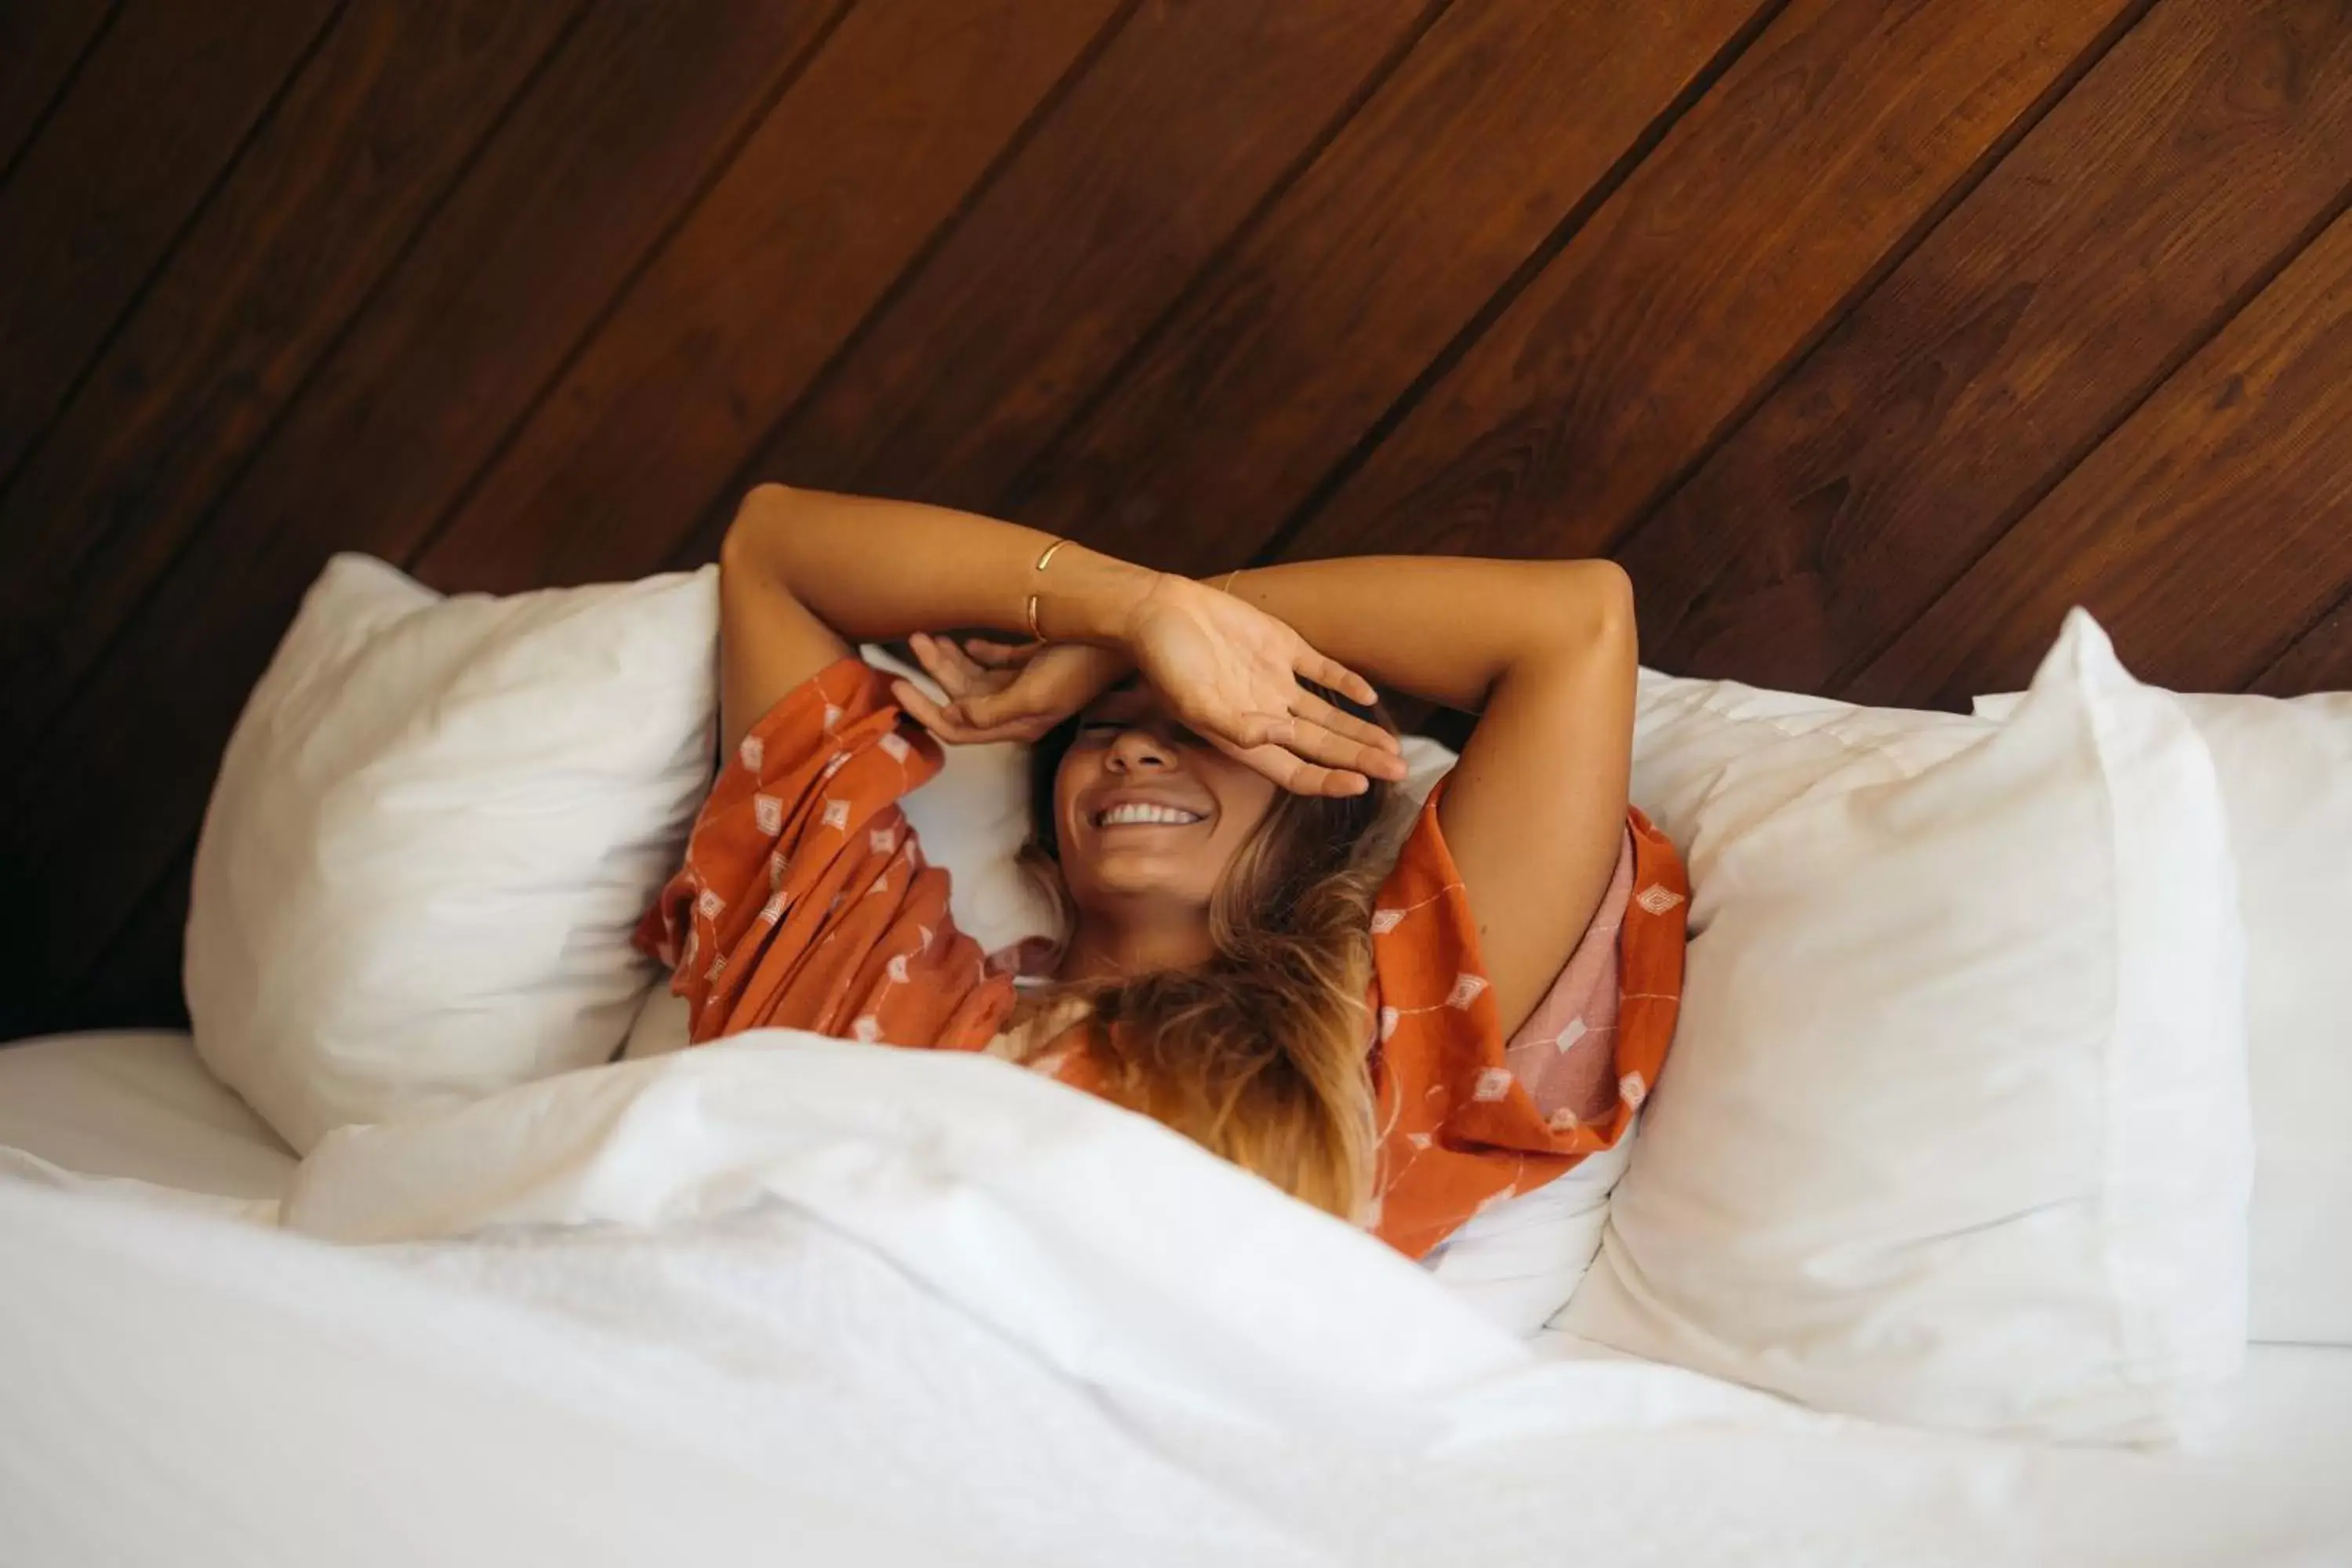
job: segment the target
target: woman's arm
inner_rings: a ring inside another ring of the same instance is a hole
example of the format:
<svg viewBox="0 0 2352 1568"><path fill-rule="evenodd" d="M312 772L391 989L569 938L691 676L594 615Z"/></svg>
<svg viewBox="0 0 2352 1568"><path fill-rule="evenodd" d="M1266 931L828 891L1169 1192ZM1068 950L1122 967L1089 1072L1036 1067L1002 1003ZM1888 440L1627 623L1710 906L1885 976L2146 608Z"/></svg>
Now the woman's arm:
<svg viewBox="0 0 2352 1568"><path fill-rule="evenodd" d="M1274 618L1225 606L1217 630L1206 634L1186 616L1167 614L1168 590L1191 585L1066 542L1042 573L1035 564L1054 535L947 509L761 485L747 495L724 542L721 557L721 733L728 752L783 694L849 651L849 644L959 626L1027 632L1031 595L1036 596L1036 626L1048 637L1140 652L1145 662L1181 657L1213 679L1183 682L1205 699L1186 719L1292 789L1340 794L1360 792L1362 771L1402 773L1387 736L1324 704L1287 706L1268 692L1297 694L1293 671L1340 686L1362 683ZM1246 732L1226 722L1267 710L1281 715L1279 735L1252 719Z"/></svg>
<svg viewBox="0 0 2352 1568"><path fill-rule="evenodd" d="M1612 877L1624 834L1638 651L1631 584L1621 568L1604 561L1513 562L1454 558L1368 557L1281 565L1242 572L1230 591L1288 623L1325 654L1397 689L1482 714L1439 805L1440 820L1479 923L1482 949L1507 1036L1531 1014L1591 921Z"/></svg>

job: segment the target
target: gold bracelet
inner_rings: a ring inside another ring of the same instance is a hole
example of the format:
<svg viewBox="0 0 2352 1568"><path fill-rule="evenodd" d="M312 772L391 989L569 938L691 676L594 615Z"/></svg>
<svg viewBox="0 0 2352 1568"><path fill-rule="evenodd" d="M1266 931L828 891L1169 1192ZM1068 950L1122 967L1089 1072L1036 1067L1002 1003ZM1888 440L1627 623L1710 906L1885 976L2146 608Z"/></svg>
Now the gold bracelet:
<svg viewBox="0 0 2352 1568"><path fill-rule="evenodd" d="M1244 568L1236 567L1230 572L1225 582L1221 587L1221 591L1228 595L1232 595L1233 585Z"/></svg>
<svg viewBox="0 0 2352 1568"><path fill-rule="evenodd" d="M1038 622L1039 595L1033 591L1026 598L1025 615L1027 629L1032 641L1045 641ZM1033 568L1033 575L1044 572L1054 554L1068 541L1066 537L1054 539L1044 550Z"/></svg>

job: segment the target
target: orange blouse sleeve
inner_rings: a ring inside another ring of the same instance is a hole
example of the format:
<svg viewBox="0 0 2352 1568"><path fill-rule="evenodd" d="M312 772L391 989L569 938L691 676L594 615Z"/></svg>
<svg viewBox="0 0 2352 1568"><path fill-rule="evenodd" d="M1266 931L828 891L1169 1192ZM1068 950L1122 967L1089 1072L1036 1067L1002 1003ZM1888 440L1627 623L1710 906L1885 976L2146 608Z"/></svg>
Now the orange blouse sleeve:
<svg viewBox="0 0 2352 1568"><path fill-rule="evenodd" d="M844 658L791 690L754 725L721 767L690 834L683 862L638 927L637 945L674 968L670 989L689 1000L695 1044L759 1026L783 1026L896 1045L982 1049L1013 1005L1010 979L991 970L978 944L952 923L948 873L928 863L898 801L940 770L940 747L891 700L887 678L856 658Z"/></svg>
<svg viewBox="0 0 2352 1568"><path fill-rule="evenodd" d="M1673 845L1637 811L1630 811L1618 868L1587 932L1535 1013L1507 1039L1492 995L1465 889L1437 820L1444 780L1424 805L1371 915L1376 1032L1373 1063L1381 1138L1375 1230L1411 1256L1421 1257L1481 1208L1532 1190L1621 1139L1658 1075L1673 1037L1682 983L1688 885Z"/></svg>

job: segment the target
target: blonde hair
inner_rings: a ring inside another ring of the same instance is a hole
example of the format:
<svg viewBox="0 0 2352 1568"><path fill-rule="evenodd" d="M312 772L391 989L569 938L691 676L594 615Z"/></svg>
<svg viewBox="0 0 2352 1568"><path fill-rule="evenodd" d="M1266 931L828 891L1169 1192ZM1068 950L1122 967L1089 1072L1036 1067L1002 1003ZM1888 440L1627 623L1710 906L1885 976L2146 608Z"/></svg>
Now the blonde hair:
<svg viewBox="0 0 2352 1568"><path fill-rule="evenodd" d="M1373 1034L1365 1005L1370 973L1370 913L1380 873L1357 862L1356 847L1382 815L1389 791L1377 780L1364 795L1338 799L1279 794L1220 879L1208 913L1214 956L1202 968L1058 984L1024 1006L1024 1016L1075 995L1089 1005L1091 1046L1110 1098L1166 1125L1308 1203L1355 1223L1370 1197L1376 1142L1369 1050ZM1032 758L1032 835L1020 861L1056 906L1066 939L1076 915L1053 841L1055 780L1076 731L1072 722L1041 740ZM1385 722L1385 717L1316 688L1320 695Z"/></svg>

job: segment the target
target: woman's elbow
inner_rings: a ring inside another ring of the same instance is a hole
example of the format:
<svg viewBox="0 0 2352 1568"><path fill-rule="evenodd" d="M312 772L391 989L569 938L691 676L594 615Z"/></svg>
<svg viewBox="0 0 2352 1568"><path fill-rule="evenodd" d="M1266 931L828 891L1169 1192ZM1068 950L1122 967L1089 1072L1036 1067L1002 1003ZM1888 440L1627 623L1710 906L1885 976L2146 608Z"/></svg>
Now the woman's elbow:
<svg viewBox="0 0 2352 1568"><path fill-rule="evenodd" d="M1544 638L1553 649L1567 651L1581 658L1604 658L1632 666L1638 661L1639 637L1634 592L1629 574L1616 563L1603 558L1558 563L1547 593L1549 610L1542 619Z"/></svg>
<svg viewBox="0 0 2352 1568"><path fill-rule="evenodd" d="M720 543L719 559L722 574L781 579L799 500L798 493L783 484L771 481L755 485L743 498Z"/></svg>

